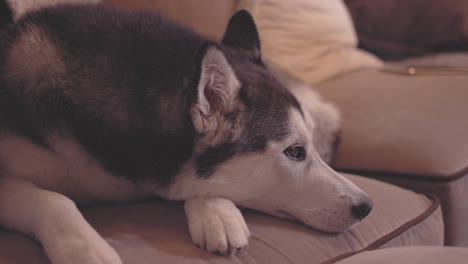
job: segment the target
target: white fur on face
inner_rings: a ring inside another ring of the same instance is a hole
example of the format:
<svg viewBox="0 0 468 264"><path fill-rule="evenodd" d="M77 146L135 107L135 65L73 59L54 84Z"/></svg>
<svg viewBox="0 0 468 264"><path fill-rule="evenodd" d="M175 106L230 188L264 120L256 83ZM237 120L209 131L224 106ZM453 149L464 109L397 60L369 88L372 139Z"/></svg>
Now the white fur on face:
<svg viewBox="0 0 468 264"><path fill-rule="evenodd" d="M317 229L333 232L343 231L359 221L352 216L351 207L369 200L368 196L351 182L331 169L326 163L322 161L314 149L312 132L315 127L309 115L305 113L306 123L298 110L291 110L290 117L291 133L286 139L279 142L270 142L265 153L252 153L235 156L230 160L220 164L215 173L208 179L200 179L196 177L194 166L188 164L183 173L178 176L171 187L160 194L170 199L188 199L196 197L222 197L230 200L238 205L248 207L284 218L295 218ZM295 144L301 144L307 150L307 158L303 161L295 161L291 160L283 154L284 149Z"/></svg>

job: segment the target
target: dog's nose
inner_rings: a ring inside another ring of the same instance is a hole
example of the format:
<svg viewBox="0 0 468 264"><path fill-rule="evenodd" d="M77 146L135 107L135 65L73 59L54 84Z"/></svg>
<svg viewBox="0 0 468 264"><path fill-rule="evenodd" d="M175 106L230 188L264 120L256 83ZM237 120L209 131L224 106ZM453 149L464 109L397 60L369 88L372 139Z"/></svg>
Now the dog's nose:
<svg viewBox="0 0 468 264"><path fill-rule="evenodd" d="M372 210L373 204L372 200L369 199L368 201L360 203L356 205L353 205L351 209L352 215L357 219L361 220L367 216L370 212Z"/></svg>

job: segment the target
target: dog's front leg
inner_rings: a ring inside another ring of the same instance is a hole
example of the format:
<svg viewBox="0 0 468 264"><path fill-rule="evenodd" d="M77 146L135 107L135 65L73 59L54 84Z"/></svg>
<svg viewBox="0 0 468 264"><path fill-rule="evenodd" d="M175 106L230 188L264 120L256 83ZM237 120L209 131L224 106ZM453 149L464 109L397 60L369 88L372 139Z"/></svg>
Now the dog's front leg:
<svg viewBox="0 0 468 264"><path fill-rule="evenodd" d="M0 225L15 230L19 231L37 238L41 243L46 253L53 264L122 264L119 256L99 234L88 224L76 207L73 201L63 195L41 189L30 183L14 178L5 178L0 180Z"/></svg>
<svg viewBox="0 0 468 264"><path fill-rule="evenodd" d="M239 210L232 201L223 198L215 197L209 198L194 198L185 201L185 210L192 241L197 245L204 249L216 254L233 254L247 245L250 233L243 217Z"/></svg>

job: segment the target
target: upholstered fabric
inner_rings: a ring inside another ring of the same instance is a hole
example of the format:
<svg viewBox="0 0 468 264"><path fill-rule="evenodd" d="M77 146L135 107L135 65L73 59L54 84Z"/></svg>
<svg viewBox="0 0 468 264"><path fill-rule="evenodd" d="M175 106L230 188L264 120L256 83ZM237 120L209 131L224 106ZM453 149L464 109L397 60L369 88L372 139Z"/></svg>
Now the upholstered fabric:
<svg viewBox="0 0 468 264"><path fill-rule="evenodd" d="M423 179L416 177L407 176L403 177L395 177L395 175L388 175L382 174L372 175L373 178L393 183L418 192L436 196L440 199L443 212L445 229L445 244L468 247L468 228L466 228L468 219L468 203L466 203L468 190L468 169L465 174L465 175L445 181L442 181L434 179Z"/></svg>
<svg viewBox="0 0 468 264"><path fill-rule="evenodd" d="M360 46L383 58L392 60L441 52L454 51L468 51L468 0L412 0L408 1L400 0L344 0L353 18L359 38Z"/></svg>
<svg viewBox="0 0 468 264"><path fill-rule="evenodd" d="M419 66L442 67L457 67L464 68L468 75L468 52L454 52L452 53L443 53L433 54L425 56L415 57L408 58L404 60L394 62L392 63L398 65L415 66Z"/></svg>
<svg viewBox="0 0 468 264"><path fill-rule="evenodd" d="M467 117L468 107L466 100L468 96L468 75L450 76L412 76L374 71L362 71L346 75L316 87L326 99L333 103L341 110L343 119L341 141L334 165L338 169L405 174L439 177L453 177L468 167L468 142L466 138L468 127Z"/></svg>
<svg viewBox="0 0 468 264"><path fill-rule="evenodd" d="M232 14L234 14L237 9L250 6L249 3L242 4L240 1L230 0L225 0L221 1L217 0L178 1L170 0L150 0L140 1L118 0L101 0L105 3L128 10L148 11L157 12L167 16L171 17L181 23L190 27L197 32L217 40L221 39L227 25L228 21Z"/></svg>
<svg viewBox="0 0 468 264"><path fill-rule="evenodd" d="M314 1L306 0L279 1L275 0L257 0L257 5L251 11L258 27L262 44L262 53L264 57L288 70L293 75L309 84L315 84L344 73L364 68L377 68L382 64L376 57L357 48L357 39L352 22L344 5L341 0Z"/></svg>
<svg viewBox="0 0 468 264"><path fill-rule="evenodd" d="M400 248L395 248L379 250L369 251L364 252L338 262L336 264L415 264L438 264L442 263L459 264L466 264L468 257L468 248L452 247L398 247Z"/></svg>
<svg viewBox="0 0 468 264"><path fill-rule="evenodd" d="M212 255L199 249L192 244L187 229L182 205L178 203L170 203L158 200L137 203L97 205L83 209L85 216L92 224L117 250L127 264L165 263L171 264L186 263L318 263L360 250L392 246L425 245L443 245L443 227L441 211L437 201L401 188L374 180L355 176L346 175L368 193L374 199L374 209L366 219L349 231L339 234L323 233L297 223L279 219L251 211L245 211L244 214L252 234L249 247L235 258L228 258ZM22 235L8 231L0 231L0 264L47 263L39 245Z"/></svg>

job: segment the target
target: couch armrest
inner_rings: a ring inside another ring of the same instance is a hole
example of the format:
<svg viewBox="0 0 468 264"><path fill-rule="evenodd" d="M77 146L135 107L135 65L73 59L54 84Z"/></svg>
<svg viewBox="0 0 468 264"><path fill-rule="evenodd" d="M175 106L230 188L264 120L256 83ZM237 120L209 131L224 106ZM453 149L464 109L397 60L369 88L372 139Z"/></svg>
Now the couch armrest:
<svg viewBox="0 0 468 264"><path fill-rule="evenodd" d="M460 247L436 247L420 246L416 247L400 247L370 251L367 251L350 258L341 261L337 264L369 264L378 263L382 264L405 263L415 263L436 264L443 263L460 264L465 263L468 256L468 249Z"/></svg>

